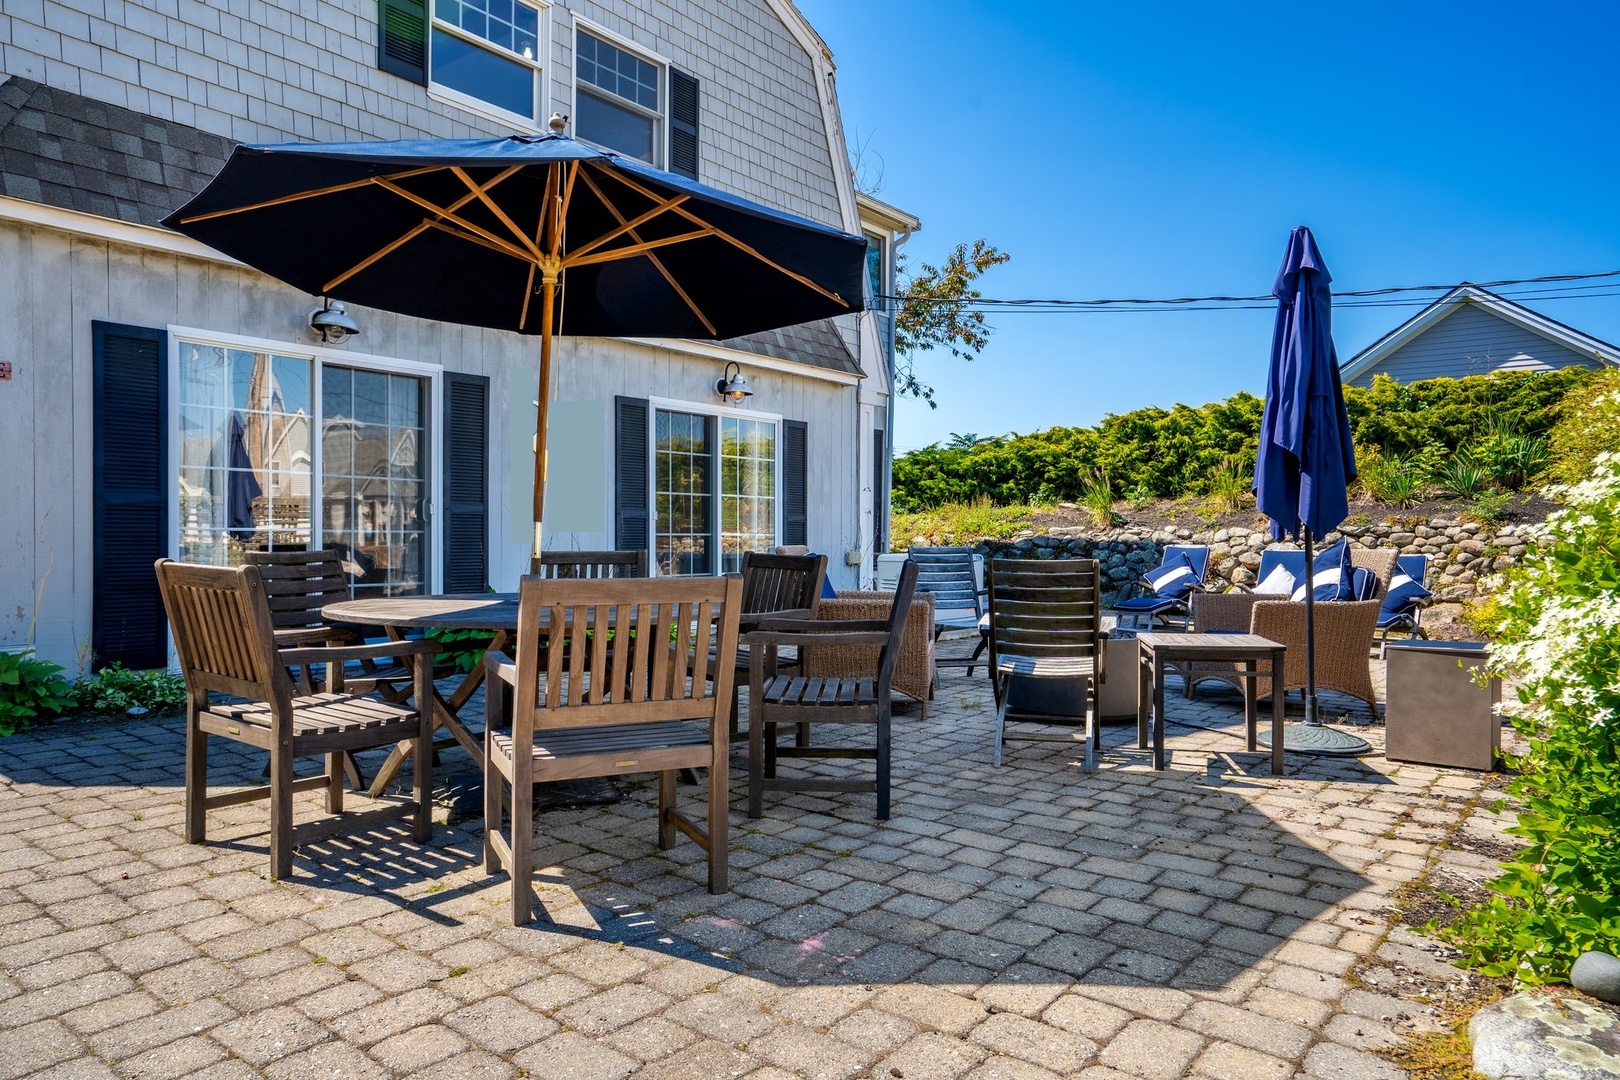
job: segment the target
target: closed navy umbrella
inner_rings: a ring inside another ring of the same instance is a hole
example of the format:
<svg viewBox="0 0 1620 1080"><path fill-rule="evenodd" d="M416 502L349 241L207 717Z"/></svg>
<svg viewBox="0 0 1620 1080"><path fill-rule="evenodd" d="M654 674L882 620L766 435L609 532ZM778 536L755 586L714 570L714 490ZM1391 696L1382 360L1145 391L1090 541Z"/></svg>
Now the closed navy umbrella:
<svg viewBox="0 0 1620 1080"><path fill-rule="evenodd" d="M769 208L565 136L556 117L552 134L489 139L240 146L208 187L163 223L309 293L428 319L539 335L541 356L534 507L537 552L542 521L552 337L556 334L724 339L861 310L866 239Z"/></svg>
<svg viewBox="0 0 1620 1080"><path fill-rule="evenodd" d="M1255 492L1259 509L1270 518L1273 538L1302 537L1306 564L1306 723L1286 729L1286 748L1314 753L1355 754L1371 749L1365 741L1319 724L1314 658L1313 540L1340 526L1348 512L1347 486L1356 476L1353 445L1331 332L1331 276L1308 227L1294 227L1273 291L1278 301L1256 468Z"/></svg>

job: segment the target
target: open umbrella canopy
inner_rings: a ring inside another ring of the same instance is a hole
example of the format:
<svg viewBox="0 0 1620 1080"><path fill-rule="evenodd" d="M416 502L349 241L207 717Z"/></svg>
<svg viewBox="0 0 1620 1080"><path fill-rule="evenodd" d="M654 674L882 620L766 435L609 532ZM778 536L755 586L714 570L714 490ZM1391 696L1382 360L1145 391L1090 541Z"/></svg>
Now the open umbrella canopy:
<svg viewBox="0 0 1620 1080"><path fill-rule="evenodd" d="M1318 538L1338 526L1348 513L1347 487L1356 475L1352 440L1331 332L1331 276L1308 227L1294 227L1273 291L1279 302L1271 350L1267 390L1261 424L1255 490L1259 509L1271 518L1274 539L1298 535L1302 525Z"/></svg>
<svg viewBox="0 0 1620 1080"><path fill-rule="evenodd" d="M865 238L772 209L555 133L490 139L239 146L214 182L163 223L312 294L433 320L538 334L546 332L537 298L548 260L566 282L552 330L566 335L726 338L861 310Z"/></svg>

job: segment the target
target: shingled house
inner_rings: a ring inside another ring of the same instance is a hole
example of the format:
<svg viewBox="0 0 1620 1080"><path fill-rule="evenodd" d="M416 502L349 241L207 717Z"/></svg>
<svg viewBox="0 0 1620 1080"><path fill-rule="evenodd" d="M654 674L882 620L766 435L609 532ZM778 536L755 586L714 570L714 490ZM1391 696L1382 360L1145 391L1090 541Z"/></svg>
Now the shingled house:
<svg viewBox="0 0 1620 1080"><path fill-rule="evenodd" d="M788 0L585 0L567 7L538 0L382 0L376 7L315 0L250 0L227 4L125 0L115 21L101 0L7 0L0 30L0 462L0 648L30 645L62 664L163 665L168 647L150 565L159 556L226 564L265 544L335 546L345 554L357 593L511 589L527 564L536 357L532 339L350 307L360 334L331 344L309 325L323 304L157 224L216 174L234 143L491 136L543 130L551 112L566 114L578 138L873 239L873 289L890 289L896 217L867 215L851 185L829 50ZM743 551L799 542L828 553L835 585L869 581L881 512L888 390L885 333L872 313L724 342L561 339L551 439L570 448L548 491L548 548L644 548L658 573L717 574L736 569ZM755 392L743 408L722 402L714 386L729 363L738 364Z"/></svg>

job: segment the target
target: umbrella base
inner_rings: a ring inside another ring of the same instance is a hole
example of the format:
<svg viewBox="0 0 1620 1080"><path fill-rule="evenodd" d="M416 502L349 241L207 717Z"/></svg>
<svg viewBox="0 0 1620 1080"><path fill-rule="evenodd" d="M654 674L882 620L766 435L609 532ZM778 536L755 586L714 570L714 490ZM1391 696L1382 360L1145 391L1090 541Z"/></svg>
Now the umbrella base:
<svg viewBox="0 0 1620 1080"><path fill-rule="evenodd" d="M1348 733L1322 725L1296 722L1285 725L1283 733L1285 751L1326 756L1358 756L1371 751L1371 746L1367 741ZM1258 744L1269 748L1272 744L1270 730L1263 728L1258 733Z"/></svg>

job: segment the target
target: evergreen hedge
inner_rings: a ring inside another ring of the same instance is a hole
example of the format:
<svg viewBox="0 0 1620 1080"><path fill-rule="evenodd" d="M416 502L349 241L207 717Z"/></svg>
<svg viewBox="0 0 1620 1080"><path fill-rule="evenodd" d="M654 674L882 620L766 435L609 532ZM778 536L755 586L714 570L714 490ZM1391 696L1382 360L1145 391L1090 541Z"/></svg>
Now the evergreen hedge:
<svg viewBox="0 0 1620 1080"><path fill-rule="evenodd" d="M966 448L930 446L895 459L893 506L906 512L987 498L1002 505L1079 500L1104 482L1114 496L1171 498L1207 494L1235 469L1252 471L1263 401L1242 391L1223 401L1196 407L1148 408L1106 417L1091 428L1056 427L1043 432L986 439ZM1546 372L1505 372L1460 378L1439 378L1403 385L1379 375L1371 388L1346 387L1346 403L1358 451L1393 457L1423 453L1444 456L1470 452L1493 431L1511 430L1523 436L1545 437L1557 421L1564 396L1592 380L1595 373L1578 367Z"/></svg>

